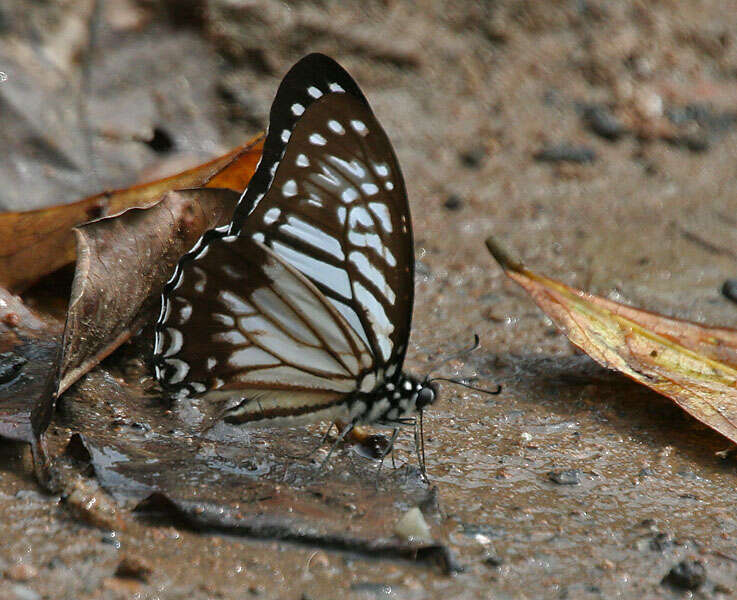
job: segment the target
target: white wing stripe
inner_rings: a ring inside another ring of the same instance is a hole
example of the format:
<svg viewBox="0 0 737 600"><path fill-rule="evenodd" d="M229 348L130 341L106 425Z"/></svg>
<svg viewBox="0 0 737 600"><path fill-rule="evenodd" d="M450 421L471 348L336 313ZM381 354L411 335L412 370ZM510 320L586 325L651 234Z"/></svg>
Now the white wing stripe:
<svg viewBox="0 0 737 600"><path fill-rule="evenodd" d="M324 350L297 343L287 335L275 324L261 316L253 316L239 319L239 328L256 344L264 350L274 355L282 361L297 367L303 366L306 371L319 371L326 374L349 375L348 371L332 356Z"/></svg>
<svg viewBox="0 0 737 600"><path fill-rule="evenodd" d="M291 366L279 366L271 368L254 370L237 375L235 379L240 382L249 384L266 383L283 384L288 381L290 385L316 389L329 390L346 393L353 391L355 387L355 378L322 377L313 375Z"/></svg>
<svg viewBox="0 0 737 600"><path fill-rule="evenodd" d="M287 220L287 223L280 226L279 230L296 239L308 243L317 248L325 251L334 256L340 260L346 260L339 241L321 230L294 216L290 216Z"/></svg>
<svg viewBox="0 0 737 600"><path fill-rule="evenodd" d="M274 252L307 276L312 278L341 296L347 298L351 298L350 282L348 276L344 270L333 266L294 249L287 245L273 240L272 245Z"/></svg>
<svg viewBox="0 0 737 600"><path fill-rule="evenodd" d="M363 253L356 251L352 251L349 256L349 260L358 268L362 275L366 277L386 298L393 306L397 298L394 291L390 288L385 278L380 270L375 267Z"/></svg>
<svg viewBox="0 0 737 600"><path fill-rule="evenodd" d="M260 311L275 321L299 342L305 343L314 346L320 346L320 341L302 321L300 317L280 298L271 289L265 288L259 288L252 293L251 298L252 302L258 307Z"/></svg>
<svg viewBox="0 0 737 600"><path fill-rule="evenodd" d="M393 332L394 327L388 318L382 304L358 281L353 281L353 287L356 300L362 304L368 313L369 320L371 321L384 361L388 361L390 357L393 345L389 336Z"/></svg>

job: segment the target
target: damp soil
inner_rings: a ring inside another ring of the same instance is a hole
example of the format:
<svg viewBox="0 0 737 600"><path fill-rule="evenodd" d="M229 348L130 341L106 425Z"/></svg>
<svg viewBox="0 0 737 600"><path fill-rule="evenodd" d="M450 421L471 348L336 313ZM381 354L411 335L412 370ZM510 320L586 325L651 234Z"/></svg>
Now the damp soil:
<svg viewBox="0 0 737 600"><path fill-rule="evenodd" d="M0 68L0 94L14 162L3 165L2 208L21 209L58 203L167 172L239 144L262 128L281 74L306 51L320 50L337 58L358 80L395 146L409 188L417 255L416 302L407 369L422 375L433 362L482 337L479 351L443 366L443 375L471 377L482 387L504 386L495 397L443 383L441 397L424 417L429 485L418 479L411 432L397 439L396 466L372 462L345 445L325 473L310 479L326 449L288 469L292 449L311 450L323 433L318 427L281 433L246 438L216 428L197 446L183 426L187 412L165 411L141 362L129 366L146 342L134 341L72 387L50 431L70 470L86 464L84 489L51 495L35 482L28 446L0 440L0 598L40 598L615 598L733 597L737 592L737 464L725 441L661 397L600 367L575 350L490 258L482 242L490 234L538 271L613 299L702 323L736 326L737 306L720 290L737 268L737 131L730 113L737 104L737 6L732 2L463 2L257 2L241 5L220 0L189 2L186 19L174 2L69 0L63 9L44 3L24 12L21 1L0 1ZM238 502L237 476L247 482L278 465L281 518L308 535L282 535L268 528L217 528L181 513L187 502ZM355 504L374 511L377 537L390 540L395 521L411 506L421 505L434 537L452 556L453 570L368 544L343 543L373 533L350 525ZM181 491L179 512L155 502L133 513L156 476ZM153 464L141 480L125 481L127 464ZM76 420L84 414L89 430L69 441ZM335 499L315 508L301 491ZM142 395L139 406L121 400L131 389ZM154 466L174 448L180 460ZM330 520L328 504L342 517Z"/></svg>

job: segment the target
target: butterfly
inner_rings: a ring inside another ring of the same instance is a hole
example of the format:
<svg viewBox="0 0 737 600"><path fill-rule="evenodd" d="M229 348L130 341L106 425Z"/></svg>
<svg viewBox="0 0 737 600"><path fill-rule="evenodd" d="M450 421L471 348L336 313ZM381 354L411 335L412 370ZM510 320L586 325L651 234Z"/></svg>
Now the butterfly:
<svg viewBox="0 0 737 600"><path fill-rule="evenodd" d="M415 417L436 400L439 391L433 381L419 379L402 371L411 325L415 274L412 227L406 189L394 149L355 81L335 60L320 54L310 54L294 65L281 82L273 103L262 158L238 203L231 224L208 231L181 260L163 290L159 317L156 324L153 360L157 379L165 388L183 396L195 396L225 404L220 416L227 423L239 425L292 425L324 420L395 426L415 422Z"/></svg>

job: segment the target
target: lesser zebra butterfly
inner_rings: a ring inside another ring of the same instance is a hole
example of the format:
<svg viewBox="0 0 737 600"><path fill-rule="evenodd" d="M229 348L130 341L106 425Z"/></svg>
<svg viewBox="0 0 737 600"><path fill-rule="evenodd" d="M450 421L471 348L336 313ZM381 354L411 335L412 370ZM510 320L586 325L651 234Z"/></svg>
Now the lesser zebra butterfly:
<svg viewBox="0 0 737 600"><path fill-rule="evenodd" d="M154 357L156 376L165 387L186 395L227 402L221 417L230 424L290 425L320 420L391 425L414 422L414 417L437 399L437 387L426 378L423 382L401 371L410 333L414 286L414 259L412 229L405 185L393 148L356 83L335 61L321 54L310 54L298 62L283 79L272 106L262 159L238 204L231 225L207 232L181 261L163 291L161 310L156 327Z"/></svg>

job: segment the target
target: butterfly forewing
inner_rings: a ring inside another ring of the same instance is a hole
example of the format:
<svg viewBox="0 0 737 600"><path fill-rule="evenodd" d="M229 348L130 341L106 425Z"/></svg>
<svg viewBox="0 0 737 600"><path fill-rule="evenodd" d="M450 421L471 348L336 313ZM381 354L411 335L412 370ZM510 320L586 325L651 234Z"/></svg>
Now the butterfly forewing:
<svg viewBox="0 0 737 600"><path fill-rule="evenodd" d="M409 332L413 293L413 259L411 229L403 179L387 137L365 104L345 94L331 94L314 103L294 128L270 189L245 222L241 234L261 241L307 276L336 307L372 350L377 369L400 369Z"/></svg>

